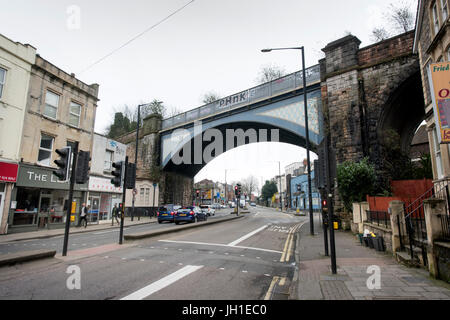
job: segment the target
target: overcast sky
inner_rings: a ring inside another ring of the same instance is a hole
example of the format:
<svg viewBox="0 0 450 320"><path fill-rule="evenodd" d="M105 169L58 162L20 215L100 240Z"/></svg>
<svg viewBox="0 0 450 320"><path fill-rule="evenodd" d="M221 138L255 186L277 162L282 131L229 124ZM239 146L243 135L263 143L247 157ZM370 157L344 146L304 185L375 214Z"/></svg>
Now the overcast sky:
<svg viewBox="0 0 450 320"><path fill-rule="evenodd" d="M290 73L301 69L300 51L283 51L262 54L259 50L269 47L305 46L307 66L315 65L322 56L321 50L326 44L343 36L350 32L362 41L361 47L372 44L370 34L374 27L386 24L383 15L390 3L397 3L399 0L347 0L343 1L319 0L196 0L179 12L99 63L91 66L96 62L191 1L184 0L0 0L2 14L1 33L13 40L34 45L40 55L68 73L75 73L79 79L89 84L96 83L100 84L99 102L97 112L96 132L104 133L107 126L112 122L114 111L126 104L132 106L155 99L163 101L167 107L185 111L200 106L203 95L211 90L225 96L253 87L262 65L278 65ZM257 144L236 149L223 155L208 165L197 175L196 180L206 178L223 181L225 177L225 169L229 169L227 181L237 180L251 174L265 180L278 173L278 160L282 167L305 158L305 151L297 147L279 144ZM417 0L404 0L410 3L415 13ZM76 15L78 8L80 20Z"/></svg>

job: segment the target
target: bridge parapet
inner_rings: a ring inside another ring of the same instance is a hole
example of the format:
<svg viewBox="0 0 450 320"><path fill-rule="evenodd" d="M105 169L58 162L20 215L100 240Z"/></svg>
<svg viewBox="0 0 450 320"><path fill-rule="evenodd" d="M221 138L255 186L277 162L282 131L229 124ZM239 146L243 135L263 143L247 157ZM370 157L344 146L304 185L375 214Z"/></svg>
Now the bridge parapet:
<svg viewBox="0 0 450 320"><path fill-rule="evenodd" d="M230 111L260 101L275 97L294 90L303 88L303 77L302 70L289 75L241 92L221 99L216 101L167 119L162 120L162 131L168 130L182 125L210 117L211 116ZM320 82L320 66L316 65L306 69L306 78L307 86L315 83Z"/></svg>

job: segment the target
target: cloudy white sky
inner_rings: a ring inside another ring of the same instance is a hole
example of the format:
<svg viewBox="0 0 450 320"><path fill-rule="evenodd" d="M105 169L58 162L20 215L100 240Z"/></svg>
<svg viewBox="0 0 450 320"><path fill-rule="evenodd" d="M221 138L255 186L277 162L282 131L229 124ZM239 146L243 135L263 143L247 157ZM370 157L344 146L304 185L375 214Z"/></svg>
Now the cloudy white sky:
<svg viewBox="0 0 450 320"><path fill-rule="evenodd" d="M206 92L213 91L225 96L253 87L261 67L267 65L278 65L289 73L301 69L300 51L283 51L263 54L259 50L270 47L306 46L306 66L315 65L322 56L321 50L326 44L351 32L362 41L361 47L371 44L371 29L386 23L383 15L389 4L399 0L313 0L196 0L181 11L94 66L86 70L91 65L191 1L183 0L0 0L2 15L1 33L15 41L32 44L41 56L69 73L75 73L79 79L89 84L100 83L100 100L97 112L96 132L103 133L112 120L114 111L126 104L132 106L155 99L163 101L168 107L184 111L200 106L202 97ZM227 181L237 180L251 174L264 180L278 174L278 160L283 167L293 162L300 161L306 156L302 148L279 144L256 144L231 151L216 159L201 171L196 180L206 178L223 181L228 168ZM73 7L80 10L79 26L75 23ZM405 0L415 11L417 0Z"/></svg>

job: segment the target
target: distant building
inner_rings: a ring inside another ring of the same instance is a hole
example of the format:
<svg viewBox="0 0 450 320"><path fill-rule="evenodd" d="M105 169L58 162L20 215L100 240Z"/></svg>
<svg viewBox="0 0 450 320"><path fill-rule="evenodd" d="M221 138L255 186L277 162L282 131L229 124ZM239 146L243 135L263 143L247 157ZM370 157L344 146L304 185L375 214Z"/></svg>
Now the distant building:
<svg viewBox="0 0 450 320"><path fill-rule="evenodd" d="M112 209L116 203L117 207L122 201L123 189L115 187L111 182L112 176L111 172L113 172L112 163L120 161L125 161L126 153L126 145L110 139L102 135L95 133L94 135L92 153L91 158L89 184L87 197L88 201L91 205L91 212L98 215L99 221L110 220ZM137 203L138 207L146 201L138 201ZM127 197L127 208L129 200L130 197Z"/></svg>
<svg viewBox="0 0 450 320"><path fill-rule="evenodd" d="M35 62L36 56L36 49L28 44L24 45L0 35L0 234L5 234L7 231L8 214L12 199L13 207L17 204L12 195L17 178L20 158L20 149L23 133L24 118L26 113L26 109L32 66Z"/></svg>
<svg viewBox="0 0 450 320"><path fill-rule="evenodd" d="M69 207L73 209L75 223L83 201L88 205L94 206L87 197L88 184L80 185L75 185L73 200L75 205L68 203L69 182L59 182L52 172L56 167L53 161L59 158L55 150L69 146L73 148L78 141L80 150L92 152L93 139L99 88L98 84L88 85L77 79L74 74L68 74L40 56L36 56L36 60L32 67L28 93L27 105L24 119L20 155L21 160L16 184L12 196L8 223L9 227L8 233L28 231L33 231L43 228L63 228L65 224L66 212ZM98 222L98 214L90 211L89 218L91 222Z"/></svg>
<svg viewBox="0 0 450 320"><path fill-rule="evenodd" d="M291 190L291 196L290 200L291 208L294 210L298 209L302 211L306 211L309 210L308 182L308 175L302 175L297 177L292 178L290 186ZM320 210L320 195L316 188L314 182L314 178L315 174L312 170L311 175L312 198L313 210Z"/></svg>
<svg viewBox="0 0 450 320"><path fill-rule="evenodd" d="M450 149L448 144L439 144L437 133L440 129L436 127L431 92L430 79L428 77L428 71L431 64L439 62L450 61L450 28L449 5L448 0L419 0L416 24L414 44L414 53L419 54L426 118L426 129L430 143L430 152L432 161L433 173L433 177L435 181L448 179L450 175Z"/></svg>
<svg viewBox="0 0 450 320"><path fill-rule="evenodd" d="M430 149L428 137L428 134L426 130L426 125L422 125L415 134L412 141L410 151L410 157L412 161L412 162L416 162L420 161L421 157L426 154L430 154Z"/></svg>
<svg viewBox="0 0 450 320"><path fill-rule="evenodd" d="M295 162L285 167L285 174L287 175L296 176L296 174L294 173L304 170L304 167L302 163L300 162Z"/></svg>

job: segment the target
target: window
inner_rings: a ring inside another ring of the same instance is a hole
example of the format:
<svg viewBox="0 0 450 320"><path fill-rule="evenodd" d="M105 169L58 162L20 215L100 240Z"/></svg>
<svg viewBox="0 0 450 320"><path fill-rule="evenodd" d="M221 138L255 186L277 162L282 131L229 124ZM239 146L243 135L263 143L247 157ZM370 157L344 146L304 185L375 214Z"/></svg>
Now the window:
<svg viewBox="0 0 450 320"><path fill-rule="evenodd" d="M6 70L2 68L0 68L0 99L2 98L3 90L6 79Z"/></svg>
<svg viewBox="0 0 450 320"><path fill-rule="evenodd" d="M448 17L448 7L447 0L441 0L441 6L443 19L444 23L447 19Z"/></svg>
<svg viewBox="0 0 450 320"><path fill-rule="evenodd" d="M72 141L67 140L69 141L67 141L67 146L70 147L71 147L72 154L70 168L72 168L73 160L74 156L73 158L73 153L75 149L75 145L76 143Z"/></svg>
<svg viewBox="0 0 450 320"><path fill-rule="evenodd" d="M51 91L47 91L46 95L44 115L54 119L58 118L57 117L57 111L59 103L59 95L55 94Z"/></svg>
<svg viewBox="0 0 450 320"><path fill-rule="evenodd" d="M78 104L74 102L71 102L70 106L69 123L71 125L77 127L79 127L80 121L81 109L81 105Z"/></svg>
<svg viewBox="0 0 450 320"><path fill-rule="evenodd" d="M433 18L432 18L434 30L435 36L438 33L439 29L439 24L438 13L437 6L436 2L433 4L432 11Z"/></svg>
<svg viewBox="0 0 450 320"><path fill-rule="evenodd" d="M106 171L110 171L112 170L112 166L113 160L114 152L109 150L106 150L105 160L104 165L104 170Z"/></svg>
<svg viewBox="0 0 450 320"><path fill-rule="evenodd" d="M41 134L41 138L38 157L38 163L42 165L49 166L50 166L51 157L53 146L53 144L54 138L50 136L43 134Z"/></svg>
<svg viewBox="0 0 450 320"><path fill-rule="evenodd" d="M144 200L144 191L145 189L144 188L140 188L140 201L143 202Z"/></svg>
<svg viewBox="0 0 450 320"><path fill-rule="evenodd" d="M150 188L146 188L145 190L145 194L146 204L149 204L150 202Z"/></svg>

